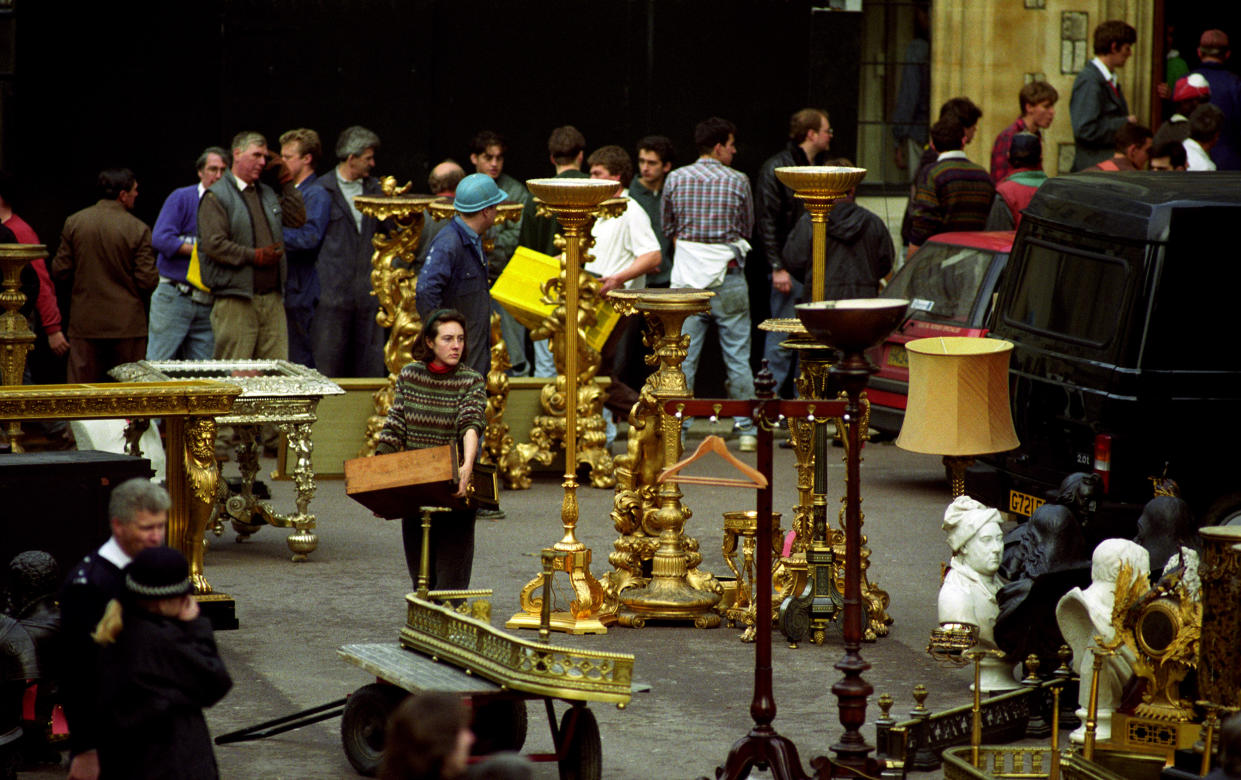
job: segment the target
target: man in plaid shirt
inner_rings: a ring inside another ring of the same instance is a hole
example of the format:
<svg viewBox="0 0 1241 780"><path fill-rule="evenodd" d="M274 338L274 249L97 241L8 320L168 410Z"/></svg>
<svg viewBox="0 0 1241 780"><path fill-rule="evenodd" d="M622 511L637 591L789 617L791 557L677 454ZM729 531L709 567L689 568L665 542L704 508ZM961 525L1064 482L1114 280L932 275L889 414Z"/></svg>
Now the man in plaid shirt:
<svg viewBox="0 0 1241 780"><path fill-rule="evenodd" d="M729 398L748 399L754 396L753 373L749 365L750 345L750 321L748 289L744 274L744 260L751 247L747 240L753 229L753 198L748 176L729 167L736 153L734 124L715 116L696 125L695 140L700 156L693 164L674 170L666 177L662 208L662 231L673 241L677 261L672 270L670 287L704 289L714 292L709 312L692 316L685 322L683 332L691 338L683 368L691 393L706 330L711 319L717 323L722 354L728 376ZM755 451L757 442L756 430L750 417L734 417L740 451Z"/></svg>

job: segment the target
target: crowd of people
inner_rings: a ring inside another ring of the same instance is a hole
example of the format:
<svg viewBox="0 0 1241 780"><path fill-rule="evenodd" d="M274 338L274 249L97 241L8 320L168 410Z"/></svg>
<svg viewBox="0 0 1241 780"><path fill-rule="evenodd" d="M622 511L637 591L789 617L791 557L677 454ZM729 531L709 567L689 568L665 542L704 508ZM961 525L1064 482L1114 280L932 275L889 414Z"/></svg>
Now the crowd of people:
<svg viewBox="0 0 1241 780"><path fill-rule="evenodd" d="M109 169L99 173L99 201L67 218L50 262L36 261L27 278L27 316L37 328L41 353L66 359L68 382L100 382L116 364L135 360L286 358L334 377L384 376L383 342L369 274L376 220L358 210L354 198L381 192L373 171L381 139L367 128L353 125L339 134L328 170L322 142L313 129L296 128L279 135L277 150L258 132L239 132L228 147L209 146L196 158L196 182L169 193L151 229L131 214L139 184L129 169ZM630 206L622 219L597 221L593 265L606 293L617 287L684 285L717 291L710 312L689 322L687 332L700 337L714 321L730 388L738 396L749 390L751 318L745 262L766 263L771 317L788 317L805 290L805 210L773 173L779 165L848 164L831 153L833 131L827 111L806 107L790 116L787 145L764 162L754 182L731 167L737 141L736 126L715 116L697 125L693 159L681 159L668 137L650 134L629 150L610 144L588 153L585 136L572 126L557 127L548 138L549 174L613 179ZM1072 170L1241 170L1241 78L1228 69L1229 39L1220 29L1202 32L1193 69L1178 55L1169 58L1167 83L1160 86L1171 115L1154 134L1133 115L1118 77L1138 41L1134 27L1112 19L1094 29L1092 58L1074 79L1069 108L1075 147ZM527 188L505 170L506 139L484 129L469 144L470 173L453 159L432 168L427 190L455 200L459 219L428 223L416 257L422 313L445 305L465 312L472 344L471 366L485 375L490 352L483 348L489 311L499 311L513 375L552 376L555 372L547 340L533 340L510 313L485 295L520 246L554 256L555 220L537 216ZM989 172L966 157L983 111L967 97L949 99L927 131L899 238L911 253L936 232L1014 227L1045 175L1043 136L1055 119L1059 92L1045 81L1031 81L1018 91L1019 116L993 140ZM835 216L829 242L828 297L874 294L896 260L876 216L850 201ZM623 415L635 400L634 327L622 327L606 353L603 373L613 379L610 410ZM16 181L0 173L0 219L17 242L38 243L38 237L12 208L21 195ZM761 351L787 394L790 358L773 336ZM502 201L524 204L522 218L495 225L487 210ZM52 279L71 289L66 333ZM482 252L483 236L492 240L480 274L463 259ZM684 368L693 381L702 339L696 338ZM743 450L752 446L753 432L737 422ZM902 160L913 144L898 137L896 151ZM897 123L893 135L909 135L909 122Z"/></svg>
<svg viewBox="0 0 1241 780"><path fill-rule="evenodd" d="M50 260L33 262L24 280L28 301L24 312L38 335L39 353L67 362L64 375L70 383L104 382L115 365L139 360L288 359L334 377L383 377L384 330L376 323L377 301L371 290L372 238L384 227L358 209L354 198L381 192L373 171L381 139L365 127L352 126L336 140L334 165L323 172L324 145L314 129L296 128L280 134L278 152L260 132L239 132L228 146L206 147L195 161L196 182L169 193L152 228L132 214L140 184L128 168L100 171L98 202L68 217ZM791 316L809 272L797 248L808 246L808 222L800 201L773 174L780 164L851 164L828 154L833 133L827 111L807 107L790 117L788 144L764 164L754 188L746 175L732 168L738 128L726 119L711 117L696 126L694 159L681 161L667 136L644 136L632 151L606 144L588 154L585 136L573 126L556 127L548 138L549 174L612 180L628 206L621 217L596 221L591 264L605 295L618 287L683 286L715 290L711 311L686 323L693 338L685 369L692 382L708 325L714 321L732 396L752 395L750 297L744 269L748 256L768 264L773 316ZM531 339L524 326L490 299L489 290L519 246L555 256L555 219L537 215L525 185L505 172L506 139L487 129L473 137L468 158L472 173L450 158L432 167L428 191L453 200L457 217L428 222L415 256L405 259L418 270L417 305L422 317L441 307L464 313L472 368L485 376L490 364L488 317L498 311L514 375L555 375L548 339ZM891 267L892 249L878 216L850 203L852 218L833 230L828 289L841 294L874 294ZM628 413L640 384L640 325L624 322L604 349L602 374L611 378L608 420ZM0 218L19 243L39 243L39 238L11 207L21 196L17 181L0 175ZM788 377L788 361L773 339L765 350L782 382ZM495 207L503 202L524 204L522 218L497 224ZM742 450L752 450L757 439L748 419L736 421ZM53 279L71 290L63 326ZM50 381L36 358L29 380Z"/></svg>
<svg viewBox="0 0 1241 780"><path fill-rule="evenodd" d="M1169 100L1173 112L1155 133L1131 113L1117 74L1131 56L1137 37L1135 29L1124 21L1110 20L1097 25L1093 37L1094 58L1079 72L1073 84L1069 107L1074 139L1074 155L1071 171L1196 171L1241 170L1241 78L1225 66L1230 54L1228 35L1216 28L1202 33L1197 51L1200 66L1192 72L1179 55L1169 60L1167 83L1159 85L1158 93ZM1044 171L1043 134L1054 122L1059 92L1045 81L1025 83L1018 95L1021 114L993 142L989 172L968 159L963 149L973 140L982 111L968 97L947 100L930 130L930 141L915 175L901 235L911 254L932 235L943 232L1017 228L1021 214L1047 176ZM907 143L898 137L896 150L900 159Z"/></svg>

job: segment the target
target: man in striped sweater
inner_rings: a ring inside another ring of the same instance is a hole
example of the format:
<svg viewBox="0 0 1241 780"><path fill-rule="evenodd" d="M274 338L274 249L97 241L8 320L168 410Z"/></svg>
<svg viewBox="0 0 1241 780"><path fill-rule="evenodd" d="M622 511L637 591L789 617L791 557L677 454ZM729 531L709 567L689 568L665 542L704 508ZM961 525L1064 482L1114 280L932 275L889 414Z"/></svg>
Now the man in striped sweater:
<svg viewBox="0 0 1241 780"><path fill-rule="evenodd" d="M963 151L964 129L957 116L945 115L931 128L931 141L938 154L936 162L926 170L918 182L912 205L912 224L909 255L934 235L945 232L983 230L985 226L995 192L993 183L985 169L967 159Z"/></svg>

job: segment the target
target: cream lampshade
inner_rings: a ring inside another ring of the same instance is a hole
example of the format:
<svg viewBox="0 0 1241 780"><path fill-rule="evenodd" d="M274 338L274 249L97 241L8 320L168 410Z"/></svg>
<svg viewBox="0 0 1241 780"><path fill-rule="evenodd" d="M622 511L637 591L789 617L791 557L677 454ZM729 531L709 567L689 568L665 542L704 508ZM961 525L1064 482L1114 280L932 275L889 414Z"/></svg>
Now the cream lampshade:
<svg viewBox="0 0 1241 780"><path fill-rule="evenodd" d="M908 401L902 428L895 442L901 448L916 452L943 455L952 473L953 497L964 495L964 470L976 455L1007 451L1020 445L1012 423L1008 390L1008 366L1013 344L1003 340L972 337L936 337L910 341L905 345L909 367Z"/></svg>

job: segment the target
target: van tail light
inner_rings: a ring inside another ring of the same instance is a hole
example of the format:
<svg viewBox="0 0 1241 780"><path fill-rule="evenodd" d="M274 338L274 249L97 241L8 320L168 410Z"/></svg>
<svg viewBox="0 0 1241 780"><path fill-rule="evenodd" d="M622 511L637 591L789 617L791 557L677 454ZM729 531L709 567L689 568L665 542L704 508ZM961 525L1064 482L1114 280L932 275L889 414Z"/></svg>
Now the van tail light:
<svg viewBox="0 0 1241 780"><path fill-rule="evenodd" d="M1103 491L1106 495L1110 490L1110 472L1112 448L1112 436L1108 434L1097 434L1095 438L1093 468L1094 474L1099 477L1103 487Z"/></svg>

